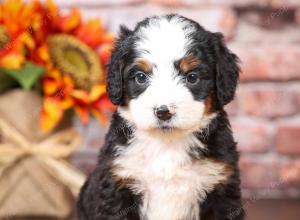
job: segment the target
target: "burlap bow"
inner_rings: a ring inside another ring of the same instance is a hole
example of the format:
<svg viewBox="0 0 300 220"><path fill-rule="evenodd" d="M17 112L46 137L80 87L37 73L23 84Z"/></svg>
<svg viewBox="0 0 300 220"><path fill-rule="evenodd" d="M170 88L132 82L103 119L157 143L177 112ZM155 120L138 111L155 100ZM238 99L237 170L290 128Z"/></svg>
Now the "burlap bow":
<svg viewBox="0 0 300 220"><path fill-rule="evenodd" d="M31 143L15 128L0 118L0 179L3 175L3 172L13 164L17 160L25 156L32 156L39 161L42 166L54 177L67 186L72 192L73 196L77 197L80 189L85 180L85 176L69 164L64 159L71 155L80 145L80 135L73 129L67 129L59 132L38 143Z"/></svg>

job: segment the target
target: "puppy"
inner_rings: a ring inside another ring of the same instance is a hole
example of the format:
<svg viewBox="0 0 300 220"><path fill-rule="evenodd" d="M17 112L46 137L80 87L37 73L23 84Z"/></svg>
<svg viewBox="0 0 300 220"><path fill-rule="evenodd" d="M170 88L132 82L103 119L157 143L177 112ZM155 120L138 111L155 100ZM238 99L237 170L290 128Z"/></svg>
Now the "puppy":
<svg viewBox="0 0 300 220"><path fill-rule="evenodd" d="M238 58L225 47L222 34L207 31L196 22L178 15L167 15L163 16L147 18L136 25L133 31L122 27L108 66L107 83L107 92L112 102L118 107L112 118L111 125L99 157L98 165L82 188L78 205L80 220L114 220L118 219L131 220L241 220L245 218L241 202L239 170L237 165L238 155L229 122L223 107L233 99L239 76Z"/></svg>

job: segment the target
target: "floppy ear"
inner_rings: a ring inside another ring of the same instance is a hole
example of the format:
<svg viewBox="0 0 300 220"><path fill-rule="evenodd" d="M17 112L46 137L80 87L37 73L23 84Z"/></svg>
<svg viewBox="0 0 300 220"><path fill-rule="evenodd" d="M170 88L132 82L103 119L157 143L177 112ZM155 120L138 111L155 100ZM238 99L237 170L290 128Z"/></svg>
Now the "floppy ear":
<svg viewBox="0 0 300 220"><path fill-rule="evenodd" d="M107 65L107 69L106 86L108 95L113 104L118 105L122 104L123 102L124 91L123 78L123 73L126 61L125 60L129 49L129 45L128 38L132 35L132 31L127 28L128 27L122 26L121 25L118 38L116 41L110 60Z"/></svg>
<svg viewBox="0 0 300 220"><path fill-rule="evenodd" d="M239 61L238 57L229 50L225 45L224 38L221 33L215 33L214 35L216 39L216 53L217 57L216 72L216 80L217 98L220 106L223 106L230 102L234 97L235 92L238 82L240 69L239 65Z"/></svg>

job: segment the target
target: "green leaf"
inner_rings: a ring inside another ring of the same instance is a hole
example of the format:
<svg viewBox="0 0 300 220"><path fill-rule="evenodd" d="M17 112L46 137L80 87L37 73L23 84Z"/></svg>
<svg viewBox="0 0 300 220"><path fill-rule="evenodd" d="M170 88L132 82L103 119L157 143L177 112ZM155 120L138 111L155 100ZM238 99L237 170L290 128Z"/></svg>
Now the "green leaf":
<svg viewBox="0 0 300 220"><path fill-rule="evenodd" d="M27 90L31 89L34 84L44 72L44 68L38 65L28 62L27 61L21 69L12 69L0 68L0 72L6 74L14 79L20 84L23 89Z"/></svg>

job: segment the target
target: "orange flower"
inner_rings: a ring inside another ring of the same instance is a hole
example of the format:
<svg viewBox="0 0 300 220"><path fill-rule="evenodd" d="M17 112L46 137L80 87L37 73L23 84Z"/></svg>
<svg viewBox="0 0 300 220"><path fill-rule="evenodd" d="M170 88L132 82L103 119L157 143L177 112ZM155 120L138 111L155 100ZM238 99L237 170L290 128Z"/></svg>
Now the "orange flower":
<svg viewBox="0 0 300 220"><path fill-rule="evenodd" d="M75 32L75 36L85 43L91 47L95 49L96 48L99 46L103 39L104 29L102 22L98 19L92 19L94 20L89 20L87 23L81 24Z"/></svg>
<svg viewBox="0 0 300 220"><path fill-rule="evenodd" d="M48 35L55 33L60 30L59 29L60 21L60 16L58 7L54 4L52 0L48 0L42 5L41 3L37 11L40 17L40 21L33 26L29 27L29 32L33 35L37 45L44 44L46 39L47 39Z"/></svg>
<svg viewBox="0 0 300 220"><path fill-rule="evenodd" d="M0 61L0 66L8 68L20 68L25 61L26 59L26 49L32 49L35 47L35 43L32 37L26 32L24 32L17 37L13 40L9 41L0 52L0 57L2 57Z"/></svg>
<svg viewBox="0 0 300 220"><path fill-rule="evenodd" d="M78 9L72 9L69 15L63 16L61 18L60 24L59 26L61 31L65 33L71 32L72 31L79 26L80 22L81 22L81 18L80 13Z"/></svg>
<svg viewBox="0 0 300 220"><path fill-rule="evenodd" d="M44 99L43 108L41 112L41 116L40 125L43 131L46 132L47 132L53 129L59 122L62 119L63 115L63 111L61 107L60 109L60 104L58 100L52 97L48 97Z"/></svg>
<svg viewBox="0 0 300 220"><path fill-rule="evenodd" d="M106 123L107 119L104 113L106 111L111 111L115 108L114 107L107 98L105 90L105 86L100 84L95 84L92 88L90 92L89 92L82 90L76 90L72 92L72 97L73 97L76 104L75 110L77 114L83 123L87 123L89 119L89 112L93 112L91 113L102 123Z"/></svg>
<svg viewBox="0 0 300 220"><path fill-rule="evenodd" d="M0 67L10 68L15 69L19 69L25 61L25 57L17 52L13 51L12 51L2 58L0 60Z"/></svg>
<svg viewBox="0 0 300 220"><path fill-rule="evenodd" d="M5 26L12 39L16 38L19 35L25 32L30 28L34 28L40 24L41 20L41 16L38 12L38 10L41 6L40 2L35 1L24 4L22 0L7 0L6 2L0 5L1 8L0 23L1 24Z"/></svg>
<svg viewBox="0 0 300 220"><path fill-rule="evenodd" d="M76 89L72 80L68 75L62 75L57 69L52 69L43 80L43 85L45 97L44 105L41 116L41 124L43 131L47 132L53 129L58 123L62 119L63 115L61 112L64 112L69 109L74 109L81 121L85 124L89 121L90 111L101 123L105 123L107 119L104 113L109 112L114 110L114 107L109 100L106 94L105 87L103 84L97 84L92 87L90 91L88 91L81 89ZM54 106L57 109L53 110Z"/></svg>
<svg viewBox="0 0 300 220"><path fill-rule="evenodd" d="M85 23L81 23L81 15L79 9L73 9L66 15L61 15L59 10L52 0L48 0L42 3L38 1L8 0L0 4L0 23L2 34L6 39L1 42L0 57L0 67L11 68L22 68L22 65L27 61L44 66L45 72L41 81L43 90L44 101L41 113L41 126L44 131L50 131L60 122L64 114L68 110L73 110L76 112L83 123L87 123L91 114L103 123L107 120L105 112L113 111L114 107L110 102L105 91L104 82L98 83L94 85L88 90L76 88L76 84L69 74L64 73L64 69L56 67L49 52L49 46L46 39L53 34L64 33L75 36L93 49L99 49L99 58L102 64L106 64L110 56L114 37L112 34L106 32L101 20L97 19L90 20Z"/></svg>
<svg viewBox="0 0 300 220"><path fill-rule="evenodd" d="M9 41L0 52L0 56L2 56L4 60L1 65L7 67L20 68L23 63L26 59L26 55L31 51L35 50L36 46L36 40L33 35L33 32L39 30L42 25L43 21L42 7L41 3L35 1L25 4L24 4L22 0L8 0L1 4L0 5L0 25L5 28L6 34L8 35Z"/></svg>
<svg viewBox="0 0 300 220"><path fill-rule="evenodd" d="M72 97L69 95L74 88L73 82L68 75L62 75L58 70L54 69L50 69L47 73L43 80L43 90L45 98L41 115L41 126L43 131L47 132L53 129L63 117L63 113L67 110L73 107L74 103Z"/></svg>
<svg viewBox="0 0 300 220"><path fill-rule="evenodd" d="M30 52L29 57L37 63L43 65L49 66L51 63L50 56L47 44L45 43L36 48L36 50Z"/></svg>

